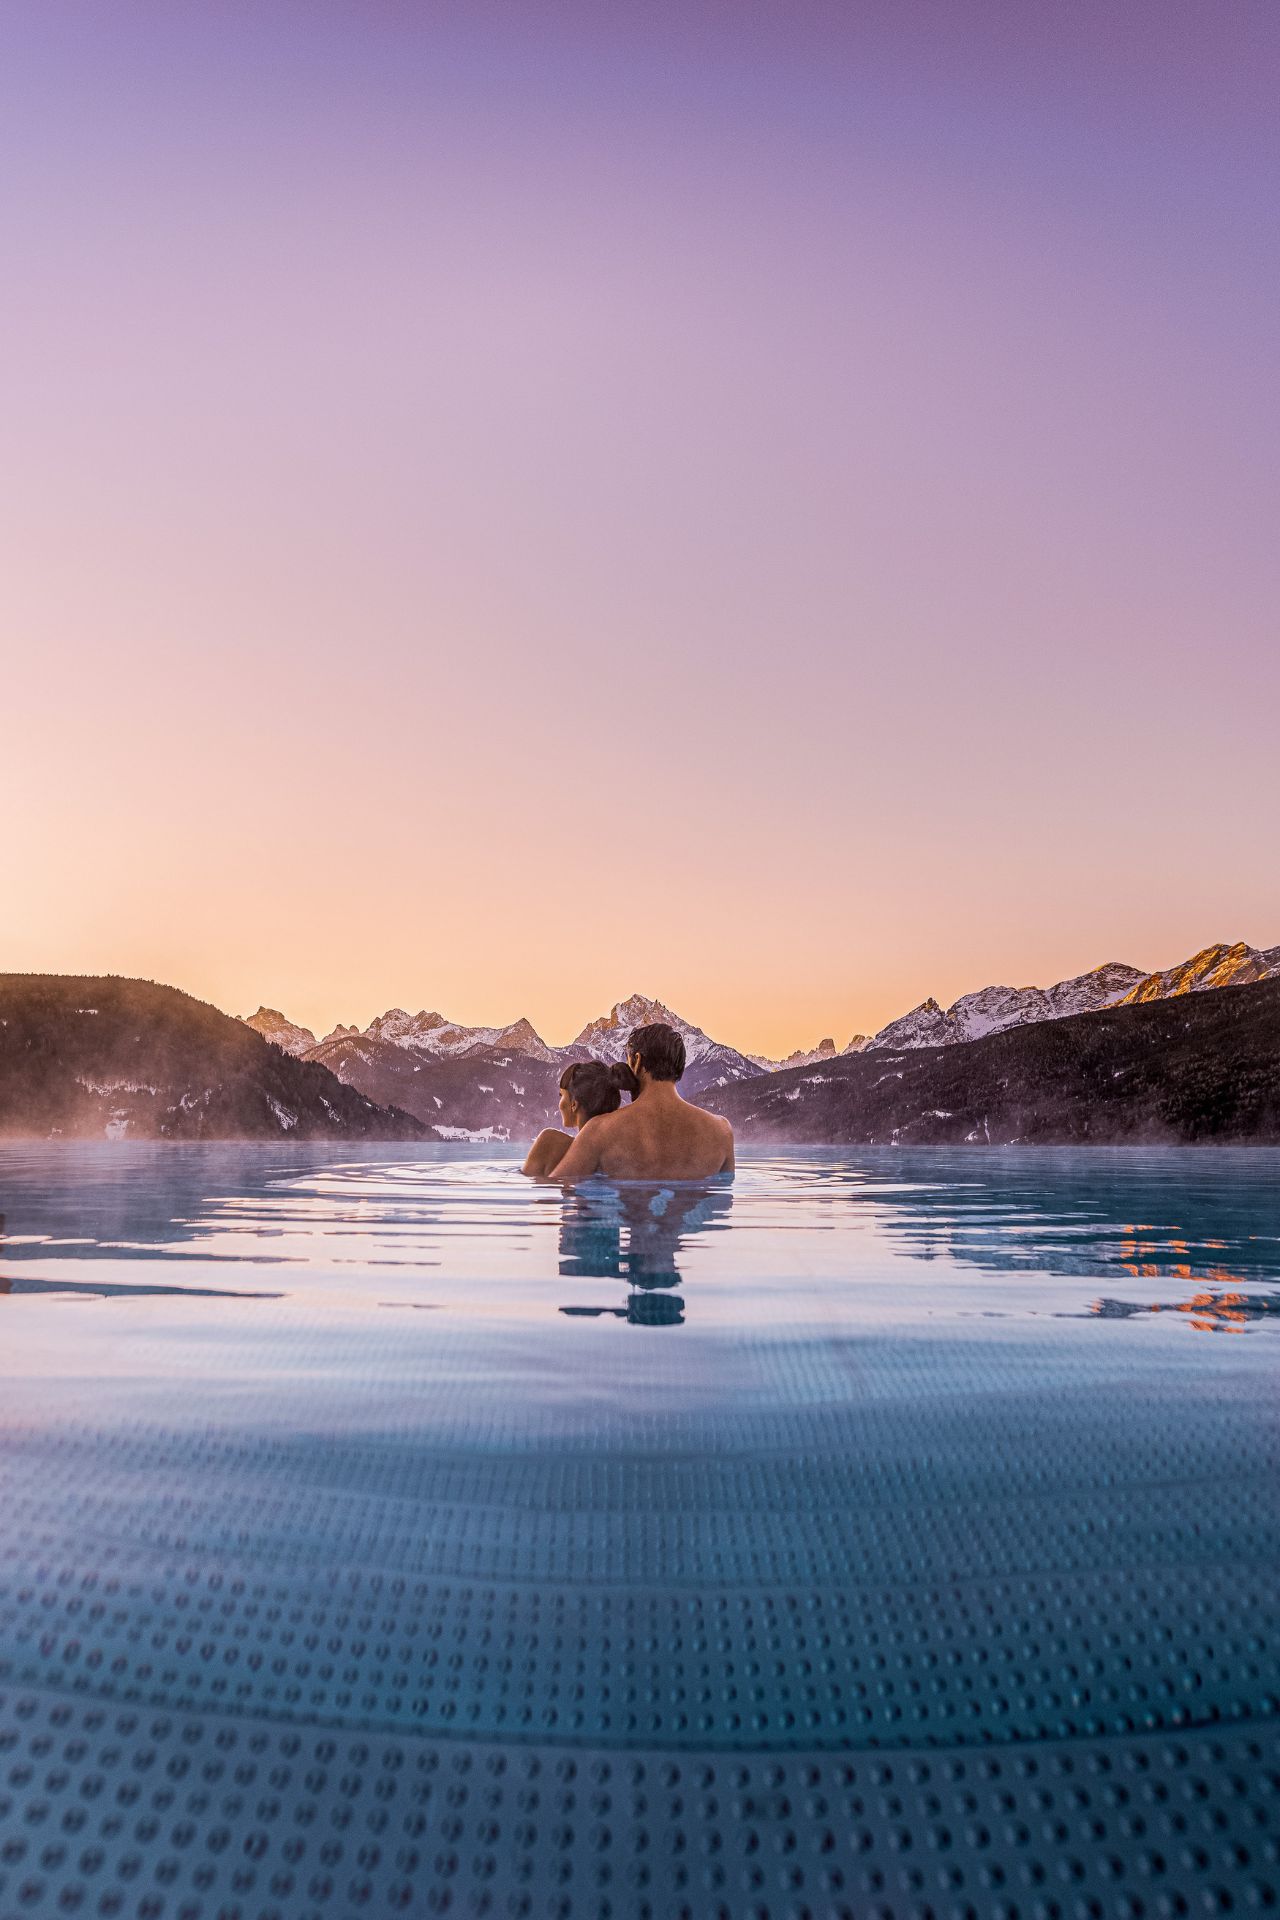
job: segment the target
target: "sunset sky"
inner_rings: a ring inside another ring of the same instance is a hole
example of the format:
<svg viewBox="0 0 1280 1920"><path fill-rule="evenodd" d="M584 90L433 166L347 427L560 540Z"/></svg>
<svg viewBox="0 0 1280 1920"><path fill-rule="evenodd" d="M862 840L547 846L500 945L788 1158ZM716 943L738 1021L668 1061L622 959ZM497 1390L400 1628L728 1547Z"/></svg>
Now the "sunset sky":
<svg viewBox="0 0 1280 1920"><path fill-rule="evenodd" d="M1271 0L985 0L602 5L52 1L0 12L0 230L3 242L0 969L131 973L173 982L235 1013L267 1003L320 1030L401 1004L472 1022L528 1017L553 1041L634 989L657 995L720 1038L770 1052L872 1029L927 995L1057 979L1109 958L1163 966L1216 938L1280 943L1279 222L1280 8Z"/></svg>

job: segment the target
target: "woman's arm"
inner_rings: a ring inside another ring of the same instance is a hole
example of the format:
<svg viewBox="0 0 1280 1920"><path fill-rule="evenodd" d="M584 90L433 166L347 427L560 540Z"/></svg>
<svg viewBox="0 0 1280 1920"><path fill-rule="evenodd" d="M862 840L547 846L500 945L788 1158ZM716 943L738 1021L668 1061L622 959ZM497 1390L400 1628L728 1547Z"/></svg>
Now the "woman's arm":
<svg viewBox="0 0 1280 1920"><path fill-rule="evenodd" d="M560 1163L571 1144L570 1136L560 1130L550 1128L542 1130L533 1143L520 1172L534 1178L547 1178Z"/></svg>
<svg viewBox="0 0 1280 1920"><path fill-rule="evenodd" d="M597 1115L587 1120L565 1153L559 1157L551 1173L551 1178L568 1183L589 1176L599 1170L604 1141L610 1124L616 1115Z"/></svg>

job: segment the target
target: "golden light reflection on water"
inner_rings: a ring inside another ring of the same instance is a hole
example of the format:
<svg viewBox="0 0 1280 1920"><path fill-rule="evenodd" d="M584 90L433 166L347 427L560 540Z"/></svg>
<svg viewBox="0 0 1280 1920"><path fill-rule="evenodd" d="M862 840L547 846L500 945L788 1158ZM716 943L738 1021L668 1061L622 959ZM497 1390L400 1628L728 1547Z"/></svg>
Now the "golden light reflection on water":
<svg viewBox="0 0 1280 1920"><path fill-rule="evenodd" d="M1244 1333L1252 1322L1266 1320L1280 1311L1280 1296L1252 1292L1248 1276L1223 1265L1200 1265L1196 1256L1226 1250L1227 1242L1214 1236L1191 1240L1176 1229L1164 1231L1147 1224L1122 1226L1117 1263L1133 1280L1178 1280L1195 1289L1187 1297L1172 1300L1128 1303L1101 1297L1090 1305L1091 1314L1111 1318L1142 1314L1179 1314L1197 1331Z"/></svg>
<svg viewBox="0 0 1280 1920"><path fill-rule="evenodd" d="M1178 1314L1185 1316L1189 1325L1198 1331L1244 1333L1252 1322L1265 1320L1280 1314L1280 1294L1251 1292L1244 1277L1216 1270L1204 1277L1212 1284L1181 1300L1129 1303L1100 1298L1091 1304L1090 1312L1096 1316L1114 1318L1138 1315ZM1157 1268L1142 1268L1140 1276L1164 1277ZM1191 1278L1188 1268L1176 1268L1174 1277ZM1225 1291L1211 1290L1223 1286Z"/></svg>

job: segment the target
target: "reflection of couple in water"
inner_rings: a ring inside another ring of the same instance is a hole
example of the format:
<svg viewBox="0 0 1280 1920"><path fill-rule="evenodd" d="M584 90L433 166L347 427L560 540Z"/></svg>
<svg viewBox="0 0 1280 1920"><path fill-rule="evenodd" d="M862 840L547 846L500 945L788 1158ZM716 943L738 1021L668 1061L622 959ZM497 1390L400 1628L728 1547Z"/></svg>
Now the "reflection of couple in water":
<svg viewBox="0 0 1280 1920"><path fill-rule="evenodd" d="M522 1170L528 1176L570 1184L595 1174L624 1181L676 1181L705 1179L734 1171L733 1131L727 1121L682 1099L676 1086L685 1069L685 1045L680 1033L662 1022L635 1029L628 1038L626 1062L610 1065L592 1059L570 1065L560 1077L560 1111L566 1130L546 1129L535 1140ZM629 1105L622 1106L622 1093L630 1095Z"/></svg>
<svg viewBox="0 0 1280 1920"><path fill-rule="evenodd" d="M713 1178L703 1183L589 1184L566 1197L560 1232L560 1273L565 1277L619 1279L630 1288L625 1306L572 1305L560 1310L571 1316L614 1317L647 1327L683 1324L685 1302L676 1290L681 1282L680 1257L687 1243L700 1233L726 1226L733 1195L727 1178Z"/></svg>

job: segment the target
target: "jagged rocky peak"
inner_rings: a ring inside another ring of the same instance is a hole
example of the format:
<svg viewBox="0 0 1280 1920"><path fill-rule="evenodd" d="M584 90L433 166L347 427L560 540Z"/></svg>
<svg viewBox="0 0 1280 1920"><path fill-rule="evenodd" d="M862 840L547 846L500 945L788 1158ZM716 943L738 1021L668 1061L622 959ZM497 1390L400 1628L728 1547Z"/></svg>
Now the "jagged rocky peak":
<svg viewBox="0 0 1280 1920"><path fill-rule="evenodd" d="M457 1060L479 1049L497 1049L550 1065L591 1057L621 1060L630 1031L659 1021L673 1026L685 1039L690 1091L785 1068L798 1068L873 1049L905 1049L955 1045L1024 1025L1091 1012L1123 1003L1150 1000L1280 976L1280 945L1261 950L1239 942L1211 945L1179 965L1154 973L1112 960L1048 987L992 985L962 996L945 1010L932 996L870 1037L855 1034L841 1050L829 1036L811 1049L797 1049L782 1060L747 1055L714 1039L654 998L634 992L587 1025L569 1047L550 1048L525 1016L505 1026L464 1026L434 1011L391 1008L362 1031L339 1024L318 1044L310 1030L292 1022L276 1009L261 1007L243 1023L296 1057L313 1053L332 1064L324 1050L334 1042L352 1042L341 1054L346 1060L356 1042L382 1042L416 1055L412 1072L426 1072L426 1059Z"/></svg>
<svg viewBox="0 0 1280 1920"><path fill-rule="evenodd" d="M578 1042L585 1045L592 1036L615 1031L627 1032L646 1024L665 1023L677 1027L686 1025L664 1003L638 993L634 993L614 1004L610 1011L589 1023L578 1037Z"/></svg>
<svg viewBox="0 0 1280 1920"><path fill-rule="evenodd" d="M287 1019L279 1010L260 1006L255 1014L243 1018L242 1023L257 1032L264 1038L294 1057L300 1056L316 1045L316 1036L312 1031Z"/></svg>
<svg viewBox="0 0 1280 1920"><path fill-rule="evenodd" d="M401 1008L394 1008L371 1022L362 1037L414 1051L440 1055L461 1055L481 1047L504 1048L546 1061L554 1057L528 1019L522 1018L506 1026L469 1026L449 1020L438 1012L424 1010L412 1015ZM344 1036L348 1030L339 1030Z"/></svg>
<svg viewBox="0 0 1280 1920"><path fill-rule="evenodd" d="M1131 988L1145 977L1143 970L1124 963L1111 961L1102 964L1085 973L1057 983L1045 991L1052 1010L1052 1017L1064 1017L1118 1003Z"/></svg>
<svg viewBox="0 0 1280 1920"><path fill-rule="evenodd" d="M930 997L916 1007L883 1028L866 1043L871 1048L901 1048L924 1047L951 1044L960 1038L955 1026L935 998Z"/></svg>
<svg viewBox="0 0 1280 1920"><path fill-rule="evenodd" d="M624 1057L627 1037L637 1027L660 1023L672 1026L684 1036L688 1057L695 1058L694 1046L700 1044L701 1049L711 1044L704 1032L682 1019L662 1003L641 994L633 994L614 1005L609 1013L587 1024L572 1044L585 1048L596 1057L618 1061Z"/></svg>
<svg viewBox="0 0 1280 1920"><path fill-rule="evenodd" d="M520 1053L547 1062L554 1060L556 1055L540 1036L526 1016L521 1018L499 1031L492 1043L494 1046Z"/></svg>
<svg viewBox="0 0 1280 1920"><path fill-rule="evenodd" d="M835 1058L838 1053L833 1038L828 1037L821 1040L814 1049L797 1049L784 1058L775 1060L765 1056L749 1056L766 1071L780 1071L818 1063Z"/></svg>
<svg viewBox="0 0 1280 1920"><path fill-rule="evenodd" d="M562 1054L564 1059L586 1055L614 1062L623 1059L629 1034L637 1027L659 1023L670 1025L680 1033L685 1042L687 1079L684 1088L692 1095L705 1086L757 1075L764 1070L759 1062L728 1045L712 1040L704 1031L678 1016L665 1004L642 994L634 994L614 1005L608 1013L589 1023Z"/></svg>
<svg viewBox="0 0 1280 1920"><path fill-rule="evenodd" d="M866 1045L875 1048L912 1048L967 1043L1013 1027L1091 1011L1117 1003L1144 976L1141 970L1122 963L1109 962L1086 973L1057 983L1051 988L993 985L962 996L945 1010L932 997L876 1034Z"/></svg>
<svg viewBox="0 0 1280 1920"><path fill-rule="evenodd" d="M1202 950L1177 966L1142 977L1124 994L1123 1004L1140 1003L1223 986L1248 984L1280 975L1280 949L1258 950L1241 941L1233 944L1216 943Z"/></svg>
<svg viewBox="0 0 1280 1920"><path fill-rule="evenodd" d="M404 1008L395 1007L371 1021L365 1032L368 1037L404 1046L419 1044L435 1031L450 1024L438 1012L421 1010L416 1014L410 1014Z"/></svg>

